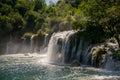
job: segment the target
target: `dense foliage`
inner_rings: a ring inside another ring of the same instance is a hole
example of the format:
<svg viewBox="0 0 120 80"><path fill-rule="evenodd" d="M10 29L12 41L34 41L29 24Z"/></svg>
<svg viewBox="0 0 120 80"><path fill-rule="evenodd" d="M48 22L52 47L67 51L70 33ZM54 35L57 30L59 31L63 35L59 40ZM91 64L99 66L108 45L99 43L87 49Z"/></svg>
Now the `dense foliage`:
<svg viewBox="0 0 120 80"><path fill-rule="evenodd" d="M4 35L9 34L11 35L15 33L19 32L19 35L22 35L27 32L31 32L35 33L40 29L43 27L44 26L42 26L45 21L45 17L47 16L44 16L44 13L46 9L44 9L48 6L46 5L44 0L1 0L0 3L0 35Z"/></svg>
<svg viewBox="0 0 120 80"><path fill-rule="evenodd" d="M34 33L48 33L57 31L62 30L62 31L65 30L72 29L70 28L77 30L82 31L83 35L90 39L91 39L94 41L100 42L101 41L106 39L104 38L116 37L118 40L118 37L120 33L120 0L76 0L58 0L58 2L56 4L51 2L48 6L45 2L45 0L0 0L0 36L9 35L7 34L12 35L16 33L18 33L22 37L25 33L29 32Z"/></svg>

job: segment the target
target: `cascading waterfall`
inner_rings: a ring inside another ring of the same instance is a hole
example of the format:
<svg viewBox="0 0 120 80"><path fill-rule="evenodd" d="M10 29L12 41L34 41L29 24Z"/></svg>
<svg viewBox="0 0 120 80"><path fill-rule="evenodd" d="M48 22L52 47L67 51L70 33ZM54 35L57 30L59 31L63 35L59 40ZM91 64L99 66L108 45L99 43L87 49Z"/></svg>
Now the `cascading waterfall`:
<svg viewBox="0 0 120 80"><path fill-rule="evenodd" d="M91 56L90 52L92 47L91 44L89 47L88 45L84 46L83 45L83 39L81 38L78 45L78 42L77 44L76 36L76 32L74 31L66 31L62 32L54 33L51 38L49 42L48 49L47 53L48 53L49 62L54 63L58 63L64 65L67 63L67 64L71 64L75 60L82 63L83 64L90 64L89 62L91 61L89 61L91 57Z"/></svg>
<svg viewBox="0 0 120 80"><path fill-rule="evenodd" d="M49 63L59 63L64 64L65 60L65 57L64 59L66 51L70 52L69 51L70 47L69 49L70 40L69 42L70 39L68 38L76 32L74 31L65 31L63 32L54 33L51 38L49 42L47 53L48 55L49 60L48 58Z"/></svg>
<svg viewBox="0 0 120 80"><path fill-rule="evenodd" d="M119 48L117 41L113 40L111 40L116 42L110 42L110 41L98 44L91 44L90 41L85 41L83 37L80 37L78 40L76 37L77 32L72 30L70 31L65 31L61 32L53 33L50 39L49 41L49 38L50 36L48 34L45 36L44 43L42 47L42 49L40 53L47 53L48 63L50 63L62 65L74 65L78 64L78 66L82 64L87 65L93 66L96 67L101 67L109 69L114 69L115 71L116 67L118 68L120 65L117 65L115 61L113 59L112 54L118 50ZM15 43L10 36L10 39L6 45L6 54L12 53L16 53L20 52L25 53L33 53L35 52L36 40L34 36L31 36L31 38L27 40L25 38L22 43L22 44ZM99 55L103 58L100 58L97 52L100 49L105 48L105 53ZM116 66L114 67L114 68L111 66ZM48 40L49 42L49 44L48 45ZM112 64L110 63L111 61L112 63ZM108 66L109 64L110 66L110 67ZM118 63L120 63L119 61ZM98 59L99 58L101 59Z"/></svg>
<svg viewBox="0 0 120 80"><path fill-rule="evenodd" d="M89 62L90 58L90 54L89 54L91 47L91 46L89 47L88 45L84 46L83 47L83 42L82 38L79 42L79 46L77 43L76 36L76 32L74 31L66 31L62 32L54 33L51 38L48 46L48 51L47 51L49 59L49 61L57 63L61 63L61 64L65 65L65 63L70 64L76 60L79 62L81 61L83 64L90 64ZM87 55L87 59L86 57ZM81 60L82 58L82 62ZM89 48L86 48L87 47Z"/></svg>
<svg viewBox="0 0 120 80"><path fill-rule="evenodd" d="M48 62L51 63L62 65L67 65L67 64L71 65L75 66L73 65L77 65L79 66L80 64L93 66L96 67L101 67L106 68L106 64L110 63L109 62L108 59L110 58L105 56L110 55L111 55L111 53L114 54L115 53L110 51L113 50L118 49L118 44L114 43L111 43L116 45L113 45L112 46L110 42L106 42L98 44L93 44L89 43L92 41L86 41L85 42L84 37L82 37L78 39L76 37L76 33L78 32L74 31L64 31L62 32L53 33L53 35L52 35L48 45L48 51L47 49L48 58ZM98 53L94 53L97 52L102 45L104 47L106 51L102 51L105 53L101 54L100 52L100 56L103 56L99 59L96 58L99 57L99 51ZM112 67L109 68L112 69ZM112 64L113 65L116 63ZM110 52L111 52L110 54L109 52Z"/></svg>

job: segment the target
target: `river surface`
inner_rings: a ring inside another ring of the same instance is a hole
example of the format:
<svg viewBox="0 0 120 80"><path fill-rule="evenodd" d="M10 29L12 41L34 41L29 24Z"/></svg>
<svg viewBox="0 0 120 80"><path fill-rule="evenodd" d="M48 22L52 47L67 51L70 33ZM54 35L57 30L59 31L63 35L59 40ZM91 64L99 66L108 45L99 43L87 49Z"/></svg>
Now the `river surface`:
<svg viewBox="0 0 120 80"><path fill-rule="evenodd" d="M9 55L0 55L0 80L120 80L120 72L118 71L112 72L114 71L108 71L100 69L98 69L90 67L77 67L61 66L49 64L47 62L47 58L46 54L15 54L11 54Z"/></svg>

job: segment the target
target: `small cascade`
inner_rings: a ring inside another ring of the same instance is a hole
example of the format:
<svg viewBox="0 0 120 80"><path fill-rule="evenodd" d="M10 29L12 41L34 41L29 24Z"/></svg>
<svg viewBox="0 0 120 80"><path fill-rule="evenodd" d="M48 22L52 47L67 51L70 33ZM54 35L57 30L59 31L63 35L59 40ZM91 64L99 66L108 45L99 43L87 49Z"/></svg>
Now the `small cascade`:
<svg viewBox="0 0 120 80"><path fill-rule="evenodd" d="M9 52L9 48L10 42L8 42L6 46L6 49L5 54L8 54Z"/></svg>
<svg viewBox="0 0 120 80"><path fill-rule="evenodd" d="M21 52L24 53L26 49L25 45L26 43L26 39L24 39L22 40L22 44L21 48L22 46Z"/></svg>
<svg viewBox="0 0 120 80"><path fill-rule="evenodd" d="M30 52L33 53L34 52L34 48L33 50L34 47L33 45L34 43L34 39L33 41L34 37L33 34L30 39Z"/></svg>
<svg viewBox="0 0 120 80"><path fill-rule="evenodd" d="M40 53L46 53L47 51L49 40L50 35L46 34L45 35L44 41L42 47L42 49L41 47Z"/></svg>
<svg viewBox="0 0 120 80"><path fill-rule="evenodd" d="M43 44L43 48L47 47L47 46L49 42L48 36L50 35L46 34L45 33L44 43Z"/></svg>
<svg viewBox="0 0 120 80"><path fill-rule="evenodd" d="M11 53L11 49L12 41L12 36L10 34L10 38L6 45L6 49L5 54L7 54Z"/></svg>

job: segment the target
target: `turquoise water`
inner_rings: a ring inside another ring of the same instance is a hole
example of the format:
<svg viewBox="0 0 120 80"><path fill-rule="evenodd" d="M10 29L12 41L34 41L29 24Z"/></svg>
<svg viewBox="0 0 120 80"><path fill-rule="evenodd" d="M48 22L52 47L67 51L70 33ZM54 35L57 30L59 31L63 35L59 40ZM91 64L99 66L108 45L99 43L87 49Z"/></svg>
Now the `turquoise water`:
<svg viewBox="0 0 120 80"><path fill-rule="evenodd" d="M47 56L45 55L30 54L26 55L22 54L14 54L10 55L1 55L0 58L0 80L120 80L120 72L116 72L106 71L99 69L97 69L89 67L76 67L62 66L52 65L47 63Z"/></svg>

